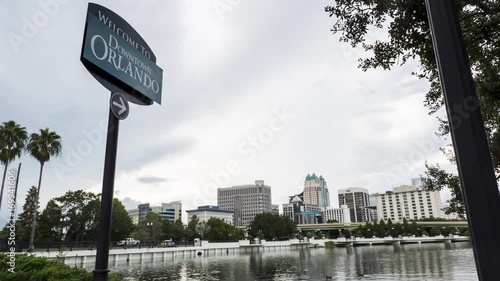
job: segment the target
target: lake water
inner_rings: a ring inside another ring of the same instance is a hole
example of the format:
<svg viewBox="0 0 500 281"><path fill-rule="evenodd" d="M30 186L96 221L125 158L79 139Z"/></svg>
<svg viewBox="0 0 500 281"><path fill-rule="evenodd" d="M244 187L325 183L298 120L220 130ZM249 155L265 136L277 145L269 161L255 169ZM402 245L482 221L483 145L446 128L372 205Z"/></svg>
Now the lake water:
<svg viewBox="0 0 500 281"><path fill-rule="evenodd" d="M124 265L110 269L121 276L128 277L132 280L326 280L326 276L336 280L447 280L478 280L471 245L468 241L446 245L442 243L430 244L412 244L396 246L369 246L328 249L279 250L274 252L239 254L224 256L183 258L175 260L160 261L153 264L134 264Z"/></svg>

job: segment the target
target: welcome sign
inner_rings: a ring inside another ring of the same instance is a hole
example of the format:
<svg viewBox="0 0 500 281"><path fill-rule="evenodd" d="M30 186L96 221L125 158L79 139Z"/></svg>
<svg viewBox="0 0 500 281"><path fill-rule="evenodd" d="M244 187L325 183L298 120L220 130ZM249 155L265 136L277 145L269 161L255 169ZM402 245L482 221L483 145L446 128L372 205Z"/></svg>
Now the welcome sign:
<svg viewBox="0 0 500 281"><path fill-rule="evenodd" d="M96 4L90 3L88 11L81 57L82 62L98 81L111 91L125 93L129 101L141 104L150 104L154 101L161 105L162 75L162 69L156 65L156 58L153 52L139 34L123 19L108 9Z"/></svg>

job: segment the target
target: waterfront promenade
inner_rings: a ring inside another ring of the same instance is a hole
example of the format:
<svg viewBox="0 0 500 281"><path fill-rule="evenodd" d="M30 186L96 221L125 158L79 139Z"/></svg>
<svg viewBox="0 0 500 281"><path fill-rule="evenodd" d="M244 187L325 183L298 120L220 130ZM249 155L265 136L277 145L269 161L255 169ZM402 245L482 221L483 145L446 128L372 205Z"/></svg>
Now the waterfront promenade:
<svg viewBox="0 0 500 281"><path fill-rule="evenodd" d="M294 239L283 241L269 241L261 240L254 244L250 244L250 240L243 240L236 242L219 242L211 243L207 241L202 241L201 246L160 248L142 248L110 249L109 256L109 266L115 266L124 263L134 262L147 263L152 263L160 261L174 260L180 258L189 258L217 256L224 256L234 254L240 254L258 252L266 252L308 248L313 247L323 247L325 242L332 241L338 247L353 247L362 246L385 245L415 244L424 243L449 243L469 241L469 237L459 236L437 236L433 237L406 237L394 238L390 237L382 238L365 238L347 239L343 238L333 239L318 239L302 240ZM76 250L72 251L43 251L32 253L34 255L51 259L63 259L65 264L83 268L91 268L95 263L96 250Z"/></svg>

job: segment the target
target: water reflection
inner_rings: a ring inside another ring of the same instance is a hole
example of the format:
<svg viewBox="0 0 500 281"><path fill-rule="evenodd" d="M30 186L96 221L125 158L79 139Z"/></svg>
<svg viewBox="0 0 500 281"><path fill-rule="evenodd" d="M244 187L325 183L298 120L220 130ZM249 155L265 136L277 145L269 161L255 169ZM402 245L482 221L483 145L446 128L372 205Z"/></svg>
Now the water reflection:
<svg viewBox="0 0 500 281"><path fill-rule="evenodd" d="M471 247L469 243L454 243L450 245L436 244L350 247L346 248L324 249L285 250L272 252L254 253L213 257L198 257L165 261L152 264L148 263L123 265L112 270L122 276L133 277L137 280L325 280L325 276L332 276L332 280L468 280L477 280L476 271Z"/></svg>

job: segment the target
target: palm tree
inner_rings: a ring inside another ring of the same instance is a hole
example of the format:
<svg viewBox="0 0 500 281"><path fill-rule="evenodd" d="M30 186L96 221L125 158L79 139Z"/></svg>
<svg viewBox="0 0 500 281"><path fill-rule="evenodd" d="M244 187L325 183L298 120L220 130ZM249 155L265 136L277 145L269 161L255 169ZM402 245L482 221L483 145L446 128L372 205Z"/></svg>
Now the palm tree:
<svg viewBox="0 0 500 281"><path fill-rule="evenodd" d="M8 165L21 155L28 139L28 135L25 127L22 127L14 121L11 120L0 125L0 161L4 166L4 170L2 183L0 193L0 210L3 197L4 187L7 169Z"/></svg>
<svg viewBox="0 0 500 281"><path fill-rule="evenodd" d="M45 129L40 129L40 134L34 133L30 135L29 141L26 147L27 152L36 159L40 162L40 170L38 187L35 201L37 205L35 211L33 214L32 226L31 231L29 245L29 249L31 252L34 248L33 246L34 234L35 236L36 219L38 204L44 164L49 161L52 156L59 156L61 152L62 147L61 142L61 137L54 132L50 132L48 128Z"/></svg>

